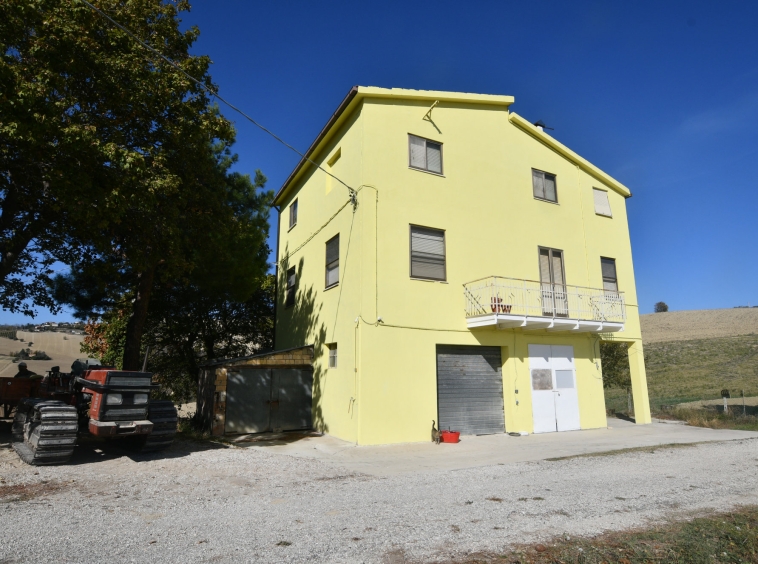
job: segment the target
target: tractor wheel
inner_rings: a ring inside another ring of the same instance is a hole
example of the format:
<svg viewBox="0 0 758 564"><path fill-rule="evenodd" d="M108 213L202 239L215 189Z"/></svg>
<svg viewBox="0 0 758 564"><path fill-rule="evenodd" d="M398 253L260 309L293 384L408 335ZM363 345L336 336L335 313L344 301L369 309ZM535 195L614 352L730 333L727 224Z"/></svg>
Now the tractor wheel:
<svg viewBox="0 0 758 564"><path fill-rule="evenodd" d="M164 450L171 446L174 440L177 429L177 411L172 401L164 400L154 400L149 402L148 418L153 424L153 431L148 435L134 438L133 446L137 448L140 452L150 452Z"/></svg>
<svg viewBox="0 0 758 564"><path fill-rule="evenodd" d="M31 398L27 398L20 401L17 407L12 429L12 446L23 461L32 465L44 465L63 464L69 461L76 445L78 426L78 416L75 408L60 401Z"/></svg>

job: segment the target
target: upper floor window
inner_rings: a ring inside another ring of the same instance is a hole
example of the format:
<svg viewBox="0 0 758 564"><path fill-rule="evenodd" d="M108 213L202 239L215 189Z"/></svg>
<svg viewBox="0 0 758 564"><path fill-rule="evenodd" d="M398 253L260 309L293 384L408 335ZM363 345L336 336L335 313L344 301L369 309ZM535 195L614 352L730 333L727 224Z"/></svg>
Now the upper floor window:
<svg viewBox="0 0 758 564"><path fill-rule="evenodd" d="M290 229L297 224L298 208L298 201L296 198L292 203L289 208L289 227Z"/></svg>
<svg viewBox="0 0 758 564"><path fill-rule="evenodd" d="M549 201L557 203L557 198L556 175L535 169L532 169L533 189L534 196L535 198Z"/></svg>
<svg viewBox="0 0 758 564"><path fill-rule="evenodd" d="M409 134L409 165L410 167L435 173L442 174L442 144Z"/></svg>
<svg viewBox="0 0 758 564"><path fill-rule="evenodd" d="M566 282L564 264L564 254L562 250L539 247L539 264L541 287L541 298L543 315L549 316L568 317L568 294L565 286Z"/></svg>
<svg viewBox="0 0 758 564"><path fill-rule="evenodd" d="M445 231L415 226L410 226L410 237L411 257L410 274L412 278L419 278L433 280L446 280Z"/></svg>
<svg viewBox="0 0 758 564"><path fill-rule="evenodd" d="M603 281L603 287L606 292L611 292L615 293L618 292L617 274L616 271L615 259L609 258L601 257L601 266Z"/></svg>
<svg viewBox="0 0 758 564"><path fill-rule="evenodd" d="M336 285L339 283L339 236L338 234L326 243L326 264L325 285L326 289Z"/></svg>
<svg viewBox="0 0 758 564"><path fill-rule="evenodd" d="M605 216L612 217L612 214L608 197L608 192L604 190L593 188L594 203L595 209L596 214Z"/></svg>
<svg viewBox="0 0 758 564"><path fill-rule="evenodd" d="M337 343L328 344L329 355L328 364L329 368L337 368L338 364L338 358L337 354L338 352Z"/></svg>
<svg viewBox="0 0 758 564"><path fill-rule="evenodd" d="M287 270L287 280L285 300L285 307L290 307L295 304L296 290L296 269L297 268L293 267Z"/></svg>

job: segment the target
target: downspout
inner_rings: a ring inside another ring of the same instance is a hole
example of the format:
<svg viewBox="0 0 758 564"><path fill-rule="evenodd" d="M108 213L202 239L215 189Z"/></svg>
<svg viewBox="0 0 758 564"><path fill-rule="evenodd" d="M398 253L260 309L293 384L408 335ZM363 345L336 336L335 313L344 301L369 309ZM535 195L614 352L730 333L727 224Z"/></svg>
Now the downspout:
<svg viewBox="0 0 758 564"><path fill-rule="evenodd" d="M577 174L577 184L582 217L582 228L584 247L587 287L591 287L589 271L589 261L587 249L587 245L586 230L584 209L581 185L581 171L578 165L576 166Z"/></svg>
<svg viewBox="0 0 758 564"><path fill-rule="evenodd" d="M276 246L275 269L275 286L274 309L273 338L273 350L277 350L276 345L277 315L277 307L279 294L278 293L278 286L279 278L278 274L279 268L279 253L281 221L281 209L273 204L272 207L278 212L277 225L277 237Z"/></svg>

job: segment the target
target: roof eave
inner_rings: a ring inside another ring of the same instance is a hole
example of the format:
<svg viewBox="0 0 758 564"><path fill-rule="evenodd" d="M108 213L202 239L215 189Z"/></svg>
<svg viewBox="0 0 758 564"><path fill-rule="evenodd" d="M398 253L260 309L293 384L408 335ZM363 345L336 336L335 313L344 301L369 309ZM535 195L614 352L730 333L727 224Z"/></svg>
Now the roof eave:
<svg viewBox="0 0 758 564"><path fill-rule="evenodd" d="M286 189L309 160L308 160L315 151L321 142L326 136L337 121L356 96L359 90L359 86L353 86L346 96L305 153L305 157L301 158L296 166L277 192L271 205L277 206L281 204L280 198Z"/></svg>
<svg viewBox="0 0 758 564"><path fill-rule="evenodd" d="M632 197L632 193L627 187L567 147L522 117L512 111L509 115L509 120L515 125L525 132L544 144L551 148L589 174L593 176L626 198Z"/></svg>

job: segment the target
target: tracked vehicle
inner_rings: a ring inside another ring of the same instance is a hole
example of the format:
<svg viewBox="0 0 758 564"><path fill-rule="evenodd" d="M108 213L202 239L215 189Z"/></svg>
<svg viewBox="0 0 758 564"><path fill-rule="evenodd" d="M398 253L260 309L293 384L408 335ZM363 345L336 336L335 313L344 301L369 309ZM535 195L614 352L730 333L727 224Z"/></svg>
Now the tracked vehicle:
<svg viewBox="0 0 758 564"><path fill-rule="evenodd" d="M111 440L116 439L141 452L161 450L170 446L175 438L177 423L177 411L172 401L150 400L151 392L160 387L152 382L152 374L148 372L122 371L89 364L85 361L75 361L71 373L61 373L55 366L41 382L22 378L2 378L0 382L0 394L6 414L10 406L15 406L16 410L12 428L12 446L24 462L34 465L64 464L71 458L79 435L86 434ZM29 396L12 398L26 392Z"/></svg>

